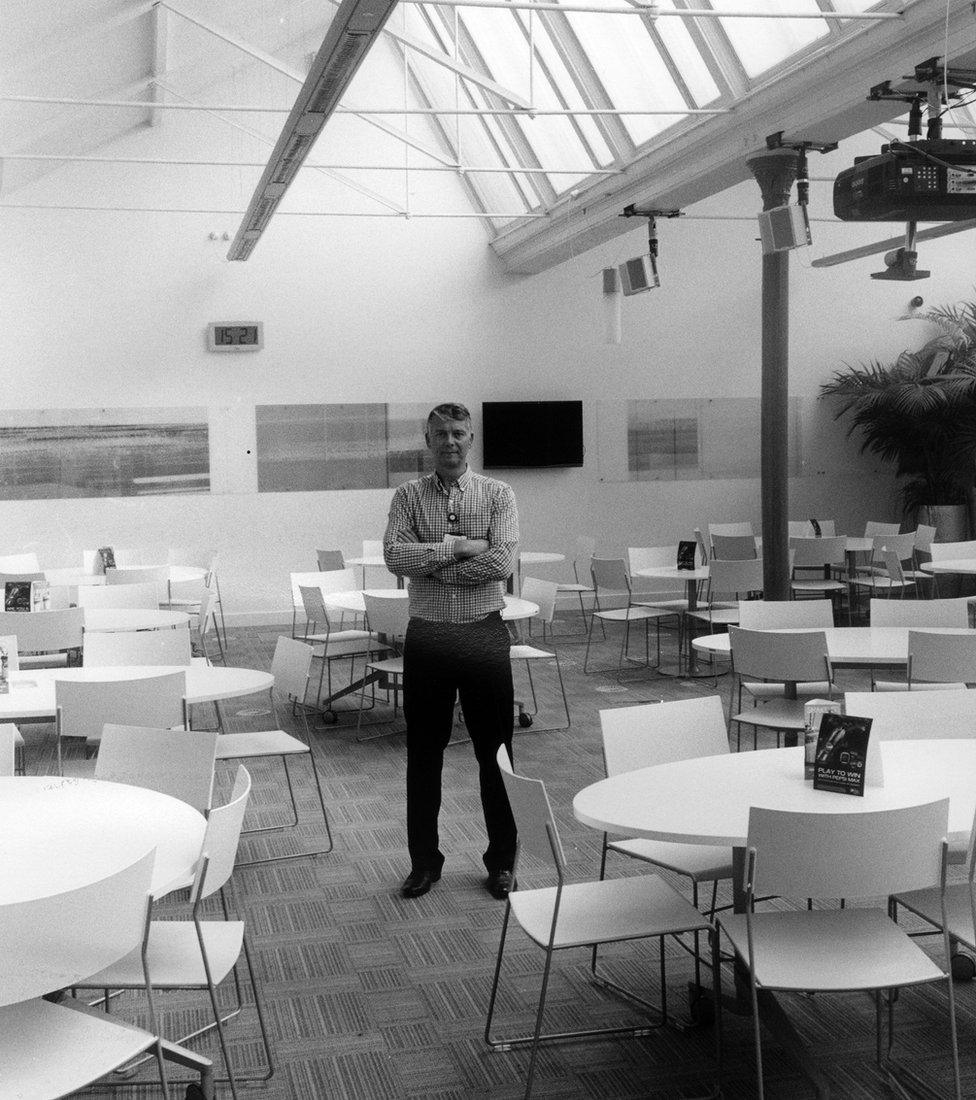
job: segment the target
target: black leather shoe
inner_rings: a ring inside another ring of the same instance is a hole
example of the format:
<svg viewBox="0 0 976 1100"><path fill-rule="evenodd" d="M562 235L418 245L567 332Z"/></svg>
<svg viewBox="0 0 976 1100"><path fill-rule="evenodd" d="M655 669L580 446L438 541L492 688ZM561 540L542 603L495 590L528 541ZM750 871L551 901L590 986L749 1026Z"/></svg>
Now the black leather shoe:
<svg viewBox="0 0 976 1100"><path fill-rule="evenodd" d="M418 870L412 870L403 883L400 890L401 898L417 898L427 893L433 884L440 879L440 872L423 869Z"/></svg>
<svg viewBox="0 0 976 1100"><path fill-rule="evenodd" d="M486 881L486 888L493 897L499 900L506 900L514 885L514 879L512 871L506 869L496 871L489 874Z"/></svg>

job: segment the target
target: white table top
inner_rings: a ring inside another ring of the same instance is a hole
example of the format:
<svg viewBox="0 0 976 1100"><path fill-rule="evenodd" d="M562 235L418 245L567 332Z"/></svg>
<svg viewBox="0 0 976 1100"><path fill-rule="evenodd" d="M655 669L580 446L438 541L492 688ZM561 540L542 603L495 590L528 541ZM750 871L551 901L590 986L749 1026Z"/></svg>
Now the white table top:
<svg viewBox="0 0 976 1100"><path fill-rule="evenodd" d="M77 567L44 569L45 576L50 584L74 586L83 585L100 585L106 583L105 575L88 573ZM202 581L208 571L202 567L182 565L167 565L170 583L190 583ZM118 567L117 572L124 572L130 569L157 568L148 566Z"/></svg>
<svg viewBox="0 0 976 1100"><path fill-rule="evenodd" d="M881 666L889 667L900 664L907 664L908 637L909 627L843 627L825 629L828 655L835 663L853 665L864 667ZM730 637L727 633L701 636L693 640L693 647L700 652L725 655L730 654ZM975 633L967 628L938 627L915 628L928 632L967 634ZM813 632L813 628L805 629L792 631L771 631L771 633Z"/></svg>
<svg viewBox="0 0 976 1100"><path fill-rule="evenodd" d="M385 588L379 589L349 590L340 592L323 594L324 602L330 607L362 615L365 611L364 593L407 600L410 592L406 589L397 589ZM501 613L501 618L507 621L529 618L537 613L539 609L538 605L530 601L508 595L504 595L505 606Z"/></svg>
<svg viewBox="0 0 976 1100"><path fill-rule="evenodd" d="M920 567L923 571L934 573L945 573L972 574L976 573L976 559L970 558L966 559L951 559L923 562Z"/></svg>
<svg viewBox="0 0 976 1100"><path fill-rule="evenodd" d="M186 626L189 622L189 615L184 612L163 610L122 608L85 608L84 630L95 633L108 632L157 630Z"/></svg>
<svg viewBox="0 0 976 1100"><path fill-rule="evenodd" d="M188 882L201 849L206 821L196 809L176 798L141 788L95 780L29 776L0 778L0 836L4 837L0 859L0 904L19 902L86 885L125 867L154 847L157 851L151 890L159 896Z"/></svg>
<svg viewBox="0 0 976 1100"><path fill-rule="evenodd" d="M890 741L881 744L885 786L865 788L864 797L814 790L812 784L804 781L803 747L726 754L639 769L594 783L578 793L573 801L574 816L584 824L616 834L677 842L716 845L745 845L750 806L824 813L856 813L914 805L945 796L950 797L950 839L957 843L968 838L976 805L976 738L963 740Z"/></svg>
<svg viewBox="0 0 976 1100"><path fill-rule="evenodd" d="M189 704L218 701L268 691L275 681L269 672L243 668L191 664L187 666L116 666L24 670L10 675L8 693L0 694L0 722L28 718L52 718L55 713L55 680L82 680L90 682L100 680L133 679L180 671L186 673L186 699Z"/></svg>
<svg viewBox="0 0 976 1100"><path fill-rule="evenodd" d="M519 553L519 560L521 564L533 564L556 563L561 562L565 560L565 555L561 553L536 551L523 551Z"/></svg>
<svg viewBox="0 0 976 1100"><path fill-rule="evenodd" d="M675 566L662 566L640 568L634 571L634 576L663 580L674 580L688 582L695 582L708 579L709 571L707 566L698 565L693 569L679 569Z"/></svg>
<svg viewBox="0 0 976 1100"><path fill-rule="evenodd" d="M383 555L368 555L366 556L350 557L344 559L346 566L352 565L366 567L386 567L386 563Z"/></svg>

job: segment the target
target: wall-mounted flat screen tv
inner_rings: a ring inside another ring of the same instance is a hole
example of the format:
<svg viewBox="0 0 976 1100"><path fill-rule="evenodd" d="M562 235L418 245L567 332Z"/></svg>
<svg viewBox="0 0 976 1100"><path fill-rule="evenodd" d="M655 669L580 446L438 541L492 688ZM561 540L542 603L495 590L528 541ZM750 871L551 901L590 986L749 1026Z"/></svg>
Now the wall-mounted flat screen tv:
<svg viewBox="0 0 976 1100"><path fill-rule="evenodd" d="M583 465L584 455L582 413L582 401L518 401L514 402L486 402L482 404L483 467L487 469L510 468L577 467Z"/></svg>

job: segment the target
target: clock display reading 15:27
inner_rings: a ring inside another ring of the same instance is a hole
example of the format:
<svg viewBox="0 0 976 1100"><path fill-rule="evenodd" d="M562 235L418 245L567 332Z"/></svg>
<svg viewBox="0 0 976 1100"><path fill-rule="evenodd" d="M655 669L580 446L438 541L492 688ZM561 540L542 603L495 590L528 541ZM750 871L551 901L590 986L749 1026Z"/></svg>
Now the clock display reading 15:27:
<svg viewBox="0 0 976 1100"><path fill-rule="evenodd" d="M209 323L207 330L207 341L208 351L245 351L258 350L263 347L263 322L234 322L232 323Z"/></svg>

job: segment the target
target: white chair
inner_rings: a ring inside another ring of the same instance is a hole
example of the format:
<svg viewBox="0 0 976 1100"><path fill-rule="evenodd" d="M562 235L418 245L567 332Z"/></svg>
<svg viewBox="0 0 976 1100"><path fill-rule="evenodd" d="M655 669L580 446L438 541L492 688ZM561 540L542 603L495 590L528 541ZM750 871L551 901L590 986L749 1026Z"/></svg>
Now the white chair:
<svg viewBox="0 0 976 1100"><path fill-rule="evenodd" d="M883 741L911 739L965 739L976 738L976 692L945 689L922 693L845 692L845 713L872 718L871 737Z"/></svg>
<svg viewBox="0 0 976 1100"><path fill-rule="evenodd" d="M111 609L126 608L158 610L159 601L156 583L139 583L141 584L109 585L79 585L77 591L77 605L82 608L99 609L109 608Z"/></svg>
<svg viewBox="0 0 976 1100"><path fill-rule="evenodd" d="M961 1098L953 988L947 972L902 931L883 908L852 907L825 909L754 912L753 902L760 894L794 898L884 898L907 891L935 888L941 897L945 889L948 799L922 805L884 811L819 813L751 808L749 817L744 912L717 916L713 939L714 1001L717 1014L721 1012L721 970L717 962L721 932L746 969L753 1015L758 1098L764 1097L759 994L774 991L869 991L874 994L877 1025L877 1060L882 1073L892 1069L882 1055L882 996L888 993L890 1046L893 1041L893 991L907 986L944 981L947 991L949 1032L954 1072L954 1096ZM719 1040L719 1089L723 1075L722 1045ZM948 936L943 935L945 954L949 957ZM721 1020L717 1032L721 1041Z"/></svg>
<svg viewBox="0 0 976 1100"><path fill-rule="evenodd" d="M976 683L976 635L942 633L930 630L915 631L910 629L908 633L908 658L905 681L872 680L873 691L886 692L964 690L969 684Z"/></svg>
<svg viewBox="0 0 976 1100"><path fill-rule="evenodd" d="M388 596L366 592L364 596L367 623L373 635L383 639L384 645L391 649L392 655L387 657L366 659L366 676L374 685L377 679L384 683L388 691L393 693L393 712L390 721L395 722L398 711L398 696L402 689L403 667L402 645L409 621L409 600L393 594ZM361 729L365 698L365 690L361 690L359 709L357 715L357 731ZM358 740L365 741L375 739L385 734L375 734Z"/></svg>
<svg viewBox="0 0 976 1100"><path fill-rule="evenodd" d="M527 644L517 643L510 646L510 657L512 661L524 661L532 698L532 712L527 712L523 704L519 703L519 724L523 727L529 727L538 711L538 702L531 669L533 663L540 660L554 665L562 698L566 720L565 726L546 727L546 731L569 729L571 720L555 639L555 634L552 628L558 588L556 583L525 576L522 580L521 597L539 606L539 611L531 618L543 624L542 642L546 641L547 626L552 651Z"/></svg>
<svg viewBox="0 0 976 1100"><path fill-rule="evenodd" d="M929 551L931 562L976 558L976 539L967 541L945 542L931 542ZM934 574L934 589L937 595L943 580L950 580L949 591L958 591L958 588L952 588L957 582L951 579L951 575L944 575Z"/></svg>
<svg viewBox="0 0 976 1100"><path fill-rule="evenodd" d="M325 849L256 858L240 863L241 867L300 858L310 858L330 852L333 847L333 840L314 754L311 745L306 709L313 647L282 635L277 641L271 667L275 682L270 693L275 719L279 727L273 730L222 733L217 742L217 761L279 758L284 770L291 808L292 820L284 825L251 828L245 831L245 835L279 832L298 827L300 819L289 763L290 759L301 756L308 759L329 844ZM303 723L305 740L281 729L277 706L277 697L282 698Z"/></svg>
<svg viewBox="0 0 976 1100"><path fill-rule="evenodd" d="M362 558L378 558L382 559L384 556L384 548L382 539L376 540L363 539L362 542ZM385 572L385 566L375 565L371 566L364 564L361 566L362 574L362 583L361 587L366 588L366 583L367 569L371 568L375 569L382 568Z"/></svg>
<svg viewBox="0 0 976 1100"><path fill-rule="evenodd" d="M645 1033L650 1023L645 1017L638 1024L543 1035L542 1028L553 955L557 950L656 937L660 945L661 990L660 1023L667 1022L664 975L664 936L708 931L710 922L658 875L640 875L619 879L566 883L567 863L543 782L514 774L506 746L498 749L497 759L518 830L515 886L508 896L490 996L485 1031L485 1040L495 1050L528 1045L532 1052L526 1076L525 1097L530 1096L540 1042L606 1035L637 1035ZM491 1031L509 923L512 918L545 953L545 962L533 1034L505 1038L493 1036ZM525 890L518 879L526 856L541 861L556 873L556 886Z"/></svg>
<svg viewBox="0 0 976 1100"><path fill-rule="evenodd" d="M207 989L214 1022L179 1040L182 1043L214 1028L217 1033L232 1095L236 1099L238 1082L266 1080L272 1073L272 1058L263 1010L246 940L244 921L227 919L227 906L224 900L224 920L203 920L204 899L224 890L234 869L236 852L251 786L250 775L242 765L238 768L230 802L211 810L191 889L191 920L154 920L149 924L145 955L145 968L154 990ZM240 1011L241 1005L228 1015L222 1014L216 988L234 971L243 951L248 968L268 1071L260 1076L242 1077L233 1069L223 1025ZM133 951L80 982L79 987L109 990L139 988L143 963L140 951Z"/></svg>
<svg viewBox="0 0 976 1100"><path fill-rule="evenodd" d="M309 634L315 633L320 621L324 623L327 630L329 628L327 612L325 620L309 619L307 612L304 630L300 634L298 628L298 613L304 610L304 603L301 593L301 587L318 588L323 593L356 590L361 587L354 569L350 567L339 570L308 572L294 572L290 574L293 613L292 620L292 637L301 637L307 641Z"/></svg>
<svg viewBox="0 0 976 1100"><path fill-rule="evenodd" d="M644 666L650 668L649 647L649 622L655 620L657 628L657 661L660 665L660 619L672 616L674 611L636 603L633 598L630 577L623 559L605 559L594 557L591 561L591 573L594 590L594 607L591 613L583 669L584 673L589 672L588 661L594 627L597 622L622 624L624 628L618 661L616 669L604 669L592 671L615 671L618 681L622 679L624 664L628 657L629 642L632 622L644 622L645 650ZM623 600L625 606L614 608L601 607L601 589L603 593L602 599Z"/></svg>
<svg viewBox="0 0 976 1100"><path fill-rule="evenodd" d="M889 599L895 595L903 599L907 590L916 588L916 579L911 567L914 563L914 532L904 535L876 537L871 560L868 566L858 570L849 578L852 602L857 602L860 589L866 589L871 595L877 594Z"/></svg>
<svg viewBox="0 0 976 1100"><path fill-rule="evenodd" d="M16 762L19 734L16 726L10 723L2 723L0 727L0 776L10 777L16 773Z"/></svg>
<svg viewBox="0 0 976 1100"><path fill-rule="evenodd" d="M161 729L138 726L106 724L103 729L93 778L144 788L172 796L192 806L202 814L207 815L211 808L218 733L214 731Z"/></svg>
<svg viewBox="0 0 976 1100"><path fill-rule="evenodd" d="M807 597L840 599L848 589L846 578L846 538L842 536L815 538L789 538L789 547L793 554L791 590L795 598ZM850 604L848 600L848 625L852 621Z"/></svg>
<svg viewBox="0 0 976 1100"><path fill-rule="evenodd" d="M14 759L14 771L18 774L25 774L25 743L22 735L16 726L6 724L0 727L8 731L6 735L10 737L13 743ZM19 661L16 636L10 635L4 636L0 634L0 648L7 654L8 664L8 675L19 671Z"/></svg>
<svg viewBox="0 0 976 1100"><path fill-rule="evenodd" d="M823 631L793 632L747 630L732 625L729 629L733 669L738 679L774 683L779 690L764 699L753 690L757 705L730 715L730 723L752 725L754 730L754 748L757 747L758 727L775 730L778 746L782 733L799 733L804 727L804 703L800 685L814 685L817 694L832 695L833 674L827 652L826 637ZM737 749L740 743L737 735Z"/></svg>
<svg viewBox="0 0 976 1100"><path fill-rule="evenodd" d="M751 522L739 522L737 523L729 523L715 524L709 523L707 526L709 545L713 544L715 534L726 536L754 536L754 531Z"/></svg>
<svg viewBox="0 0 976 1100"><path fill-rule="evenodd" d="M316 551L317 567L320 572L340 571L345 569L344 555L341 549L321 549Z"/></svg>
<svg viewBox="0 0 976 1100"><path fill-rule="evenodd" d="M599 711L605 770L608 777L650 766L729 753L729 743L722 703L718 695L699 698L603 710ZM616 852L666 869L690 880L693 906L699 907L699 883L712 882L712 896L707 914L710 918L716 910L718 881L732 878L732 850L728 847L676 843L640 838L610 840L604 832L600 876L605 878L607 852ZM701 987L699 937L695 932L694 943L695 981L697 989ZM634 994L600 976L600 981L632 998ZM597 951L594 947L591 968L596 977Z"/></svg>
<svg viewBox="0 0 976 1100"><path fill-rule="evenodd" d="M149 852L127 867L84 886L33 900L0 906L0 939L4 961L0 969L0 1095L35 1100L73 1094L148 1050L156 1059L162 1096L169 1097L168 1082L156 1020L155 1003L146 969L140 966L135 983L147 992L149 1031L132 1026L69 998L56 1004L42 998L49 992L73 985L133 950L138 954L146 933L154 852Z"/></svg>
<svg viewBox="0 0 976 1100"><path fill-rule="evenodd" d="M677 545L657 547L628 547L628 565L635 603L642 603L669 610L680 616L688 609L688 603L685 592L685 584L680 580L672 582L636 576L638 570L662 567L675 567L677 559ZM697 557L700 564L705 565L707 561L700 546Z"/></svg>
<svg viewBox="0 0 976 1100"><path fill-rule="evenodd" d="M84 613L82 607L54 611L10 612L0 611L0 636L16 636L20 668L55 667L64 667L70 663L71 655L82 648Z"/></svg>
<svg viewBox="0 0 976 1100"><path fill-rule="evenodd" d="M834 624L833 603L828 599L775 601L757 600L739 601L739 627L751 630L773 630L830 629ZM784 698L786 685L766 682L744 681L739 678L737 686L739 691L737 707L741 710L743 690L755 699ZM796 684L796 694L801 697L816 697L829 692L830 686L826 681Z"/></svg>
<svg viewBox="0 0 976 1100"><path fill-rule="evenodd" d="M937 530L934 526L918 524L915 533L915 560L912 572L917 584L927 584L931 591L935 589L935 575L922 569L922 565L932 560L931 547L936 535Z"/></svg>
<svg viewBox="0 0 976 1100"><path fill-rule="evenodd" d="M832 519L817 519L820 530L819 536L813 526L811 520L793 521L788 521L788 537L834 537L836 533L836 522Z"/></svg>
<svg viewBox="0 0 976 1100"><path fill-rule="evenodd" d="M587 631L587 616L584 601L584 596L592 596L594 592L590 576L590 562L595 553L596 539L588 536L579 536L576 540L576 548L572 560L572 567L574 579L572 582L557 582L557 589L559 593L575 594L579 601L581 617L583 625L583 632Z"/></svg>
<svg viewBox="0 0 976 1100"><path fill-rule="evenodd" d="M865 521L864 537L873 539L879 536L897 535L900 530L900 523L893 522Z"/></svg>
<svg viewBox="0 0 976 1100"><path fill-rule="evenodd" d="M711 560L740 560L753 559L758 556L756 538L752 535L724 535L715 533L712 537L712 549Z"/></svg>
<svg viewBox="0 0 976 1100"><path fill-rule="evenodd" d="M166 666L191 665L190 633L187 626L180 626L172 629L104 632L88 632L84 633L83 662L86 666L162 665Z"/></svg>
<svg viewBox="0 0 976 1100"><path fill-rule="evenodd" d="M754 557L743 559L718 559L713 555L709 565L709 572L704 607L688 612L688 619L707 625L710 633L715 633L715 626L726 626L739 623L740 596L763 590L763 559Z"/></svg>
<svg viewBox="0 0 976 1100"><path fill-rule="evenodd" d="M56 734L58 773L63 774L62 742L68 738L83 739L87 749L97 747L105 724L110 723L162 728L187 727L185 695L185 672L181 671L143 677L92 681L61 679L55 680Z"/></svg>
<svg viewBox="0 0 976 1100"><path fill-rule="evenodd" d="M143 585L150 584L154 586L156 595L156 606L166 602L169 598L169 583L170 573L168 565L147 566L106 569L105 574L105 582L107 586L120 585Z"/></svg>
<svg viewBox="0 0 976 1100"><path fill-rule="evenodd" d="M915 627L957 627L966 628L968 624L968 597L937 599L906 599L896 600L872 598L870 602L870 625L876 627L902 626Z"/></svg>
<svg viewBox="0 0 976 1100"><path fill-rule="evenodd" d="M215 589L206 589L197 608L196 627L193 638L200 655L208 664L212 663L208 648L207 639L211 626L213 628L221 663L226 664L226 654L220 628L217 624L217 614L219 607L219 601Z"/></svg>
<svg viewBox="0 0 976 1100"><path fill-rule="evenodd" d="M199 606L207 592L212 593L215 616L215 628L219 617L218 635L221 639L221 653L226 645L227 637L223 605L219 583L217 554L190 548L171 548L166 555L170 566L188 566L205 570L202 581L169 581L167 596L160 606L170 609L186 611L191 614L199 613Z"/></svg>

